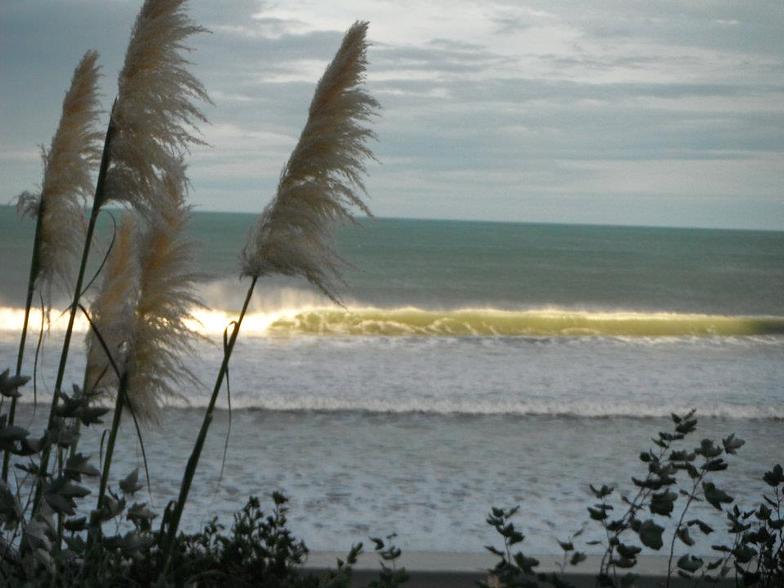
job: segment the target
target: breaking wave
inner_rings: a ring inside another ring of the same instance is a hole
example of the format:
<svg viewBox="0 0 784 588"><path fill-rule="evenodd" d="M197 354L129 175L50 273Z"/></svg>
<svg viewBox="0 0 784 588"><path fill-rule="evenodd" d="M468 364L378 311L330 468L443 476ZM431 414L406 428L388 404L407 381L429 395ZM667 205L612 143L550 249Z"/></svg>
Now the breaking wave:
<svg viewBox="0 0 784 588"><path fill-rule="evenodd" d="M472 336L509 337L516 336L539 337L567 336L670 337L693 336L769 336L784 335L784 316L734 316L661 312L591 311L552 308L523 310L505 310L489 308L470 308L451 310L432 310L409 307L388 309L372 307L306 307L248 313L243 324L243 336L291 337L300 335L323 336ZM204 335L219 335L236 314L224 310L194 310L195 321L190 326ZM19 331L23 320L23 310L16 308L0 307L0 330ZM66 321L59 313L52 312L50 329L55 331L64 329ZM80 316L75 326L77 332L86 332L87 322ZM40 322L40 312L34 311L31 319L34 326Z"/></svg>

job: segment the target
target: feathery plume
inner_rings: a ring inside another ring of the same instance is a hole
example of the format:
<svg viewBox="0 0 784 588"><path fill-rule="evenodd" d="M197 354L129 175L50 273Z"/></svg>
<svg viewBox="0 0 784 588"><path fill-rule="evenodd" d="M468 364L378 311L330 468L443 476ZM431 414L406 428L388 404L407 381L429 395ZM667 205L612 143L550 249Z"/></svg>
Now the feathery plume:
<svg viewBox="0 0 784 588"><path fill-rule="evenodd" d="M260 215L242 255L242 274L254 277L275 273L303 277L334 301L340 302L334 282L339 282L341 261L332 246L331 228L334 221L353 221L352 208L371 214L361 197L367 193L363 181L366 159L374 157L366 142L376 135L364 125L376 114L380 106L362 87L367 63L367 22L356 22L347 32L337 53L317 85L307 121L297 144L282 171L275 198Z"/></svg>
<svg viewBox="0 0 784 588"><path fill-rule="evenodd" d="M193 24L184 9L187 0L145 0L135 23L118 83L118 96L111 115L112 135L110 143L110 162L103 201L128 202L148 219L157 214L157 189L161 176L173 166L176 175L177 159L193 144L204 144L194 133L196 123L206 122L206 118L195 104L195 100L210 102L204 87L187 69L189 63L182 54L189 49L183 44L188 37L207 30Z"/></svg>
<svg viewBox="0 0 784 588"><path fill-rule="evenodd" d="M159 185L159 215L142 230L131 213L126 216L115 240L115 244L106 266L103 286L92 307L93 322L108 347L119 370L128 373L127 397L136 416L141 420L156 422L158 410L163 401L183 396L176 390L185 383L198 384L198 380L183 362L183 355L193 353L193 341L197 334L188 328L187 322L193 320L190 308L203 305L195 292L195 283L202 276L194 271L193 243L184 237L190 210L184 201L187 183L183 161L178 159ZM95 333L91 331L88 338L87 390L116 392L119 381Z"/></svg>
<svg viewBox="0 0 784 588"><path fill-rule="evenodd" d="M139 295L139 277L140 269L136 252L137 230L137 222L134 213L126 213L117 231L112 249L104 269L104 274L101 288L91 306L91 315L94 327L98 332L112 355L112 360L121 372L126 368L128 354L133 344L136 301ZM113 369L112 364L93 329L87 334L87 363L85 375L85 390L91 393L99 391L107 393L117 389L118 377Z"/></svg>
<svg viewBox="0 0 784 588"><path fill-rule="evenodd" d="M70 86L63 101L61 119L48 151L42 148L43 178L40 194L34 195L27 192L20 195L17 203L18 211L34 217L43 211L38 238L39 244L35 279L37 285L44 285L49 292L56 279L65 288L72 282L75 262L81 252L85 230L84 205L93 195L92 169L101 157L100 142L103 136L95 129L99 112L97 51L87 51L75 69Z"/></svg>
<svg viewBox="0 0 784 588"><path fill-rule="evenodd" d="M142 420L157 422L158 409L165 400L183 397L178 389L187 383L198 385L199 381L185 365L182 357L192 354L196 333L188 328L187 322L192 321L191 308L204 305L195 292L195 283L202 276L194 271L193 243L185 237L185 231L190 215L190 209L185 202L187 183L184 164L180 158L162 178L158 218L147 227L140 240L140 272L139 295L133 330L134 340L129 359L128 399L135 413Z"/></svg>

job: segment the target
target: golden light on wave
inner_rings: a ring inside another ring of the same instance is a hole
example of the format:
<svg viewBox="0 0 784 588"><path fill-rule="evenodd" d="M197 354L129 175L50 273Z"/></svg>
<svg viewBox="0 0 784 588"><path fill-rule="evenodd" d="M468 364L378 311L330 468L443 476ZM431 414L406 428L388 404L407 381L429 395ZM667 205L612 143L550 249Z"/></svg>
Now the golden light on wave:
<svg viewBox="0 0 784 588"><path fill-rule="evenodd" d="M199 309L192 312L195 320L188 322L188 327L207 336L221 336L229 323L237 319L237 313L214 310ZM276 313L250 313L245 317L242 330L246 333L263 334L267 332L270 325L285 313L278 312ZM291 312L296 315L296 310Z"/></svg>
<svg viewBox="0 0 784 588"><path fill-rule="evenodd" d="M13 331L20 332L24 323L24 309L9 307L0 307L0 330L5 331ZM67 328L68 316L62 311L53 309L49 315L49 324L45 327L52 331L63 331ZM29 329L35 331L40 328L42 317L41 309L31 309L29 320ZM83 315L77 315L74 325L74 332L82 333L86 333L89 325L89 323Z"/></svg>
<svg viewBox="0 0 784 588"><path fill-rule="evenodd" d="M607 311L590 311L548 308L525 310L506 310L487 308L444 310L426 310L412 307L396 308L352 307L345 309L307 304L288 308L248 312L241 331L247 337L335 336L526 336L541 337L564 336L659 337L784 335L784 317L770 316L731 316L659 312ZM193 309L194 320L187 322L188 327L211 339L219 339L228 325L237 318L237 311ZM19 332L23 322L23 310L15 308L0 307L0 331ZM52 311L50 331L65 330L66 318L58 311ZM75 331L86 332L88 324L85 318L79 316ZM40 323L40 311L35 311L30 319L34 331Z"/></svg>

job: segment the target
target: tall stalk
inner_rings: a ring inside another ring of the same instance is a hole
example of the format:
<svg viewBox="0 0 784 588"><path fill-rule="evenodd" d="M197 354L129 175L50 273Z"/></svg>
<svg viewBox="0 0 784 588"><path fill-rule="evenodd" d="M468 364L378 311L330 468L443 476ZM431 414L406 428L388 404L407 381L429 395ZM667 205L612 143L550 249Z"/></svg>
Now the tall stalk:
<svg viewBox="0 0 784 588"><path fill-rule="evenodd" d="M37 212L33 249L27 291L24 317L17 358L16 369L16 376L20 376L23 362L30 313L39 267L39 261L42 221L43 216L44 200L42 194ZM2 478L3 482L7 482L11 451L7 449L4 453L2 469ZM8 420L8 426L14 425L15 420L15 414L17 401L17 397L11 398Z"/></svg>
<svg viewBox="0 0 784 588"><path fill-rule="evenodd" d="M98 495L96 511L99 518L97 522L96 527L100 530L100 518L102 509L104 505L106 492L116 440L120 425L122 412L126 401L126 396L128 385L128 372L124 371L119 383L113 419L107 443L106 454L104 459ZM95 527L91 526L89 532L91 536L95 531Z"/></svg>
<svg viewBox="0 0 784 588"><path fill-rule="evenodd" d="M200 457L212 419L217 398L228 370L229 363L238 335L258 278L253 276L239 316L224 351L224 356L215 383L208 407L205 413L203 422L198 434L197 439L187 464L181 485L179 495L172 512L165 540L162 545L165 555L162 577L166 574L170 565L176 536L184 507L187 501L188 496Z"/></svg>
<svg viewBox="0 0 784 588"><path fill-rule="evenodd" d="M52 429L56 416L56 409L59 402L75 317L78 310L87 263L98 216L104 200L104 185L110 158L110 145L114 128L111 114L105 137L102 155L92 208L86 233L83 251L72 300L69 310L69 318L63 341L47 426L47 433ZM37 512L41 498L51 450L50 442L43 448L39 469L39 478L33 503L33 512Z"/></svg>
<svg viewBox="0 0 784 588"><path fill-rule="evenodd" d="M165 577L171 562L177 531L211 421L216 400L228 371L229 361L257 280L262 275L278 274L303 277L334 301L340 303L333 282L340 281L340 261L331 244L332 231L335 221L353 220L352 209L357 208L370 214L361 197L365 192L362 180L365 160L374 156L365 143L376 135L363 124L374 116L379 104L361 88L367 61L366 22L354 22L346 34L337 53L317 85L304 129L282 172L275 197L258 218L242 255L242 275L252 279L239 317L224 350L224 356L204 419L185 471L178 498L169 517L165 521L168 525L165 538L161 535L164 563L161 578Z"/></svg>

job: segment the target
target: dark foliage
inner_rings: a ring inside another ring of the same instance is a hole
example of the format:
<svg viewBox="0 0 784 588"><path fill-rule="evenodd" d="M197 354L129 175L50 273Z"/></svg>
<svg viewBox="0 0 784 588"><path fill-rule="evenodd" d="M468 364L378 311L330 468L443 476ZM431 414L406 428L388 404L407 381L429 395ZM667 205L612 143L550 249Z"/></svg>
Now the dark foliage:
<svg viewBox="0 0 784 588"><path fill-rule="evenodd" d="M781 513L784 500L784 472L779 464L762 477L771 490L756 509L742 510L735 502L735 498L720 488L714 478L729 467L728 457L734 454L746 443L732 434L718 441L703 439L696 448L684 448L685 441L698 427L694 411L683 415L672 415L673 428L671 432L660 432L652 440L655 447L640 454L639 459L647 471L643 475L630 477L634 488L632 493L620 495L615 488L606 484L588 486L596 501L587 508L590 523L601 526L604 540L592 541L587 545L602 545L604 550L596 576L597 586L611 588L629 588L637 583L638 576L632 572L643 546L658 552L667 546L668 560L664 586L669 587L676 575L694 584L702 582L713 584L722 579L734 579L736 586L784 587L784 518ZM500 559L490 573L496 585L511 588L533 588L543 583L559 587L568 585L554 574L536 573L538 561L512 549L525 539L510 519L519 511L516 507L511 509L493 508L487 521L503 538L504 548L486 547ZM716 559L704 559L688 553L676 558L676 544L686 549L694 545L693 532L708 536L715 530L702 520L688 516L691 505L702 500L726 516L729 534L735 539L731 545L714 545ZM558 541L565 555L560 568L563 573L567 565L578 565L586 556L574 548L574 539L582 529L565 541Z"/></svg>

